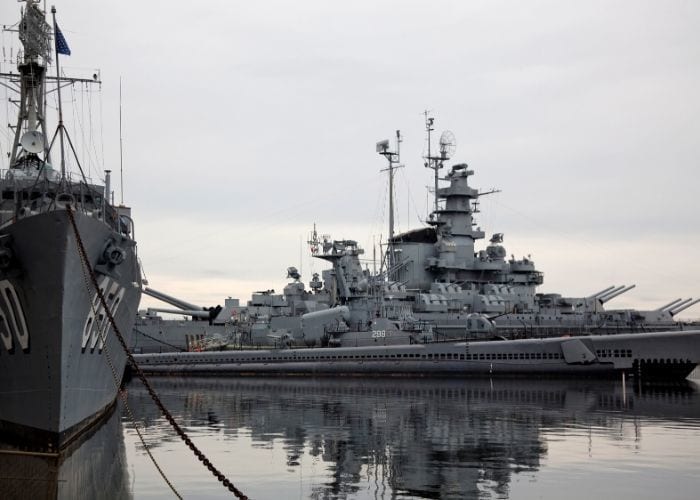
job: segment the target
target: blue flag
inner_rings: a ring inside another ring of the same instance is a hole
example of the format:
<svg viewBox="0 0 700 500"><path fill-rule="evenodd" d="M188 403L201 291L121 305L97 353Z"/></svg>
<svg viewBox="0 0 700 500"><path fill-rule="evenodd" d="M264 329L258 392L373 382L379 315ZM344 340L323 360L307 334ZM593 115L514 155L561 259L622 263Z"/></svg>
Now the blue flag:
<svg viewBox="0 0 700 500"><path fill-rule="evenodd" d="M64 36L56 23L56 34L55 32L56 40L56 53L66 55L71 55L71 51Z"/></svg>

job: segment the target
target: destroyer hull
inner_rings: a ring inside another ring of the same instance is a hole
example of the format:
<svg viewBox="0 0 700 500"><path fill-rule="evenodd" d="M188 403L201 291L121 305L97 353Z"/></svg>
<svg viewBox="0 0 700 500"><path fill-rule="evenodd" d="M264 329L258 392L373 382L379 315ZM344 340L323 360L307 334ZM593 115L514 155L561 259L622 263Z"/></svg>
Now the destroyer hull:
<svg viewBox="0 0 700 500"><path fill-rule="evenodd" d="M10 265L0 272L0 429L32 447L47 450L60 449L83 431L113 405L126 361L126 356L109 324L90 279L83 270L75 235L66 210L56 210L18 220L0 232L8 237L14 258ZM121 237L96 218L75 212L75 220L92 268L98 267L97 277L118 328L129 342L140 296L140 281L134 243ZM127 254L124 261L111 267L99 263L107 242L117 238ZM107 341L102 345L100 332Z"/></svg>
<svg viewBox="0 0 700 500"><path fill-rule="evenodd" d="M132 498L126 463L126 453L120 418L120 411L115 409L104 415L104 420L83 433L68 446L58 452L42 454L18 452L2 443L3 449L0 453L0 489L4 499L76 499L81 498L98 499L103 498L128 499Z"/></svg>
<svg viewBox="0 0 700 500"><path fill-rule="evenodd" d="M418 376L441 375L468 376L586 376L615 377L628 373L651 379L684 379L700 361L700 331L685 332L667 332L499 341L459 342L396 346L273 350L227 351L200 353L145 354L135 356L137 362L144 372L156 374L188 374L195 375L220 374L243 375L319 375L323 374L398 375Z"/></svg>

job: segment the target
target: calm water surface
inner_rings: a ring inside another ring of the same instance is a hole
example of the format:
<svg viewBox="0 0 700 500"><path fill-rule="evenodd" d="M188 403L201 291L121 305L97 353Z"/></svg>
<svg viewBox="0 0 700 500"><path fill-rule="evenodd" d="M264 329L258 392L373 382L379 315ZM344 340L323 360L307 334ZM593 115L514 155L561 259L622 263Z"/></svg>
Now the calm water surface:
<svg viewBox="0 0 700 500"><path fill-rule="evenodd" d="M694 382L661 387L627 387L623 393L621 382L570 381L343 378L336 379L214 378L152 378L153 385L184 428L215 465L251 498L401 498L626 499L695 499L700 494L700 387ZM122 404L107 423L68 458L43 468L19 473L17 464L0 454L0 498L29 493L26 482L13 491L13 477L34 477L34 486L48 485L49 498L170 498L174 496L152 464ZM199 463L162 418L138 380L128 384L130 408L156 460L183 498L230 498L229 494ZM32 490L29 498L42 498ZM44 468L55 475L44 477Z"/></svg>
<svg viewBox="0 0 700 500"><path fill-rule="evenodd" d="M623 395L622 383L594 381L467 380L343 378L337 379L182 379L162 378L153 380L157 390L200 447L235 484L253 498L580 498L691 499L700 495L700 387L694 383L652 388L627 387ZM129 386L129 402L156 458L182 495L193 498L226 498L226 491L200 466L159 415L137 380ZM145 454L129 420L122 421L130 486L135 498L166 498L170 493Z"/></svg>

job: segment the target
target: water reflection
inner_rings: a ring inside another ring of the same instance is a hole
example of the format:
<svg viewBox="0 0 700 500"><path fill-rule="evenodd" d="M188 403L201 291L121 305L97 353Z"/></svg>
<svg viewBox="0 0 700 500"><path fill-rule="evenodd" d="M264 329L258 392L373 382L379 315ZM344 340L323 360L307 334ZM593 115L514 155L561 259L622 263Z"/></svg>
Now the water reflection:
<svg viewBox="0 0 700 500"><path fill-rule="evenodd" d="M0 443L0 497L4 499L114 499L131 498L122 428L119 410L113 410L105 420L88 431L61 453L52 455L38 455L24 454L14 446Z"/></svg>
<svg viewBox="0 0 700 500"><path fill-rule="evenodd" d="M288 496L323 498L405 496L429 498L509 497L513 475L539 471L551 445L580 434L640 444L643 426L667 422L697 430L700 426L700 394L694 382L651 388L628 387L624 393L620 383L600 381L465 380L344 378L339 379L161 378L152 381L165 403L221 468L254 496L271 497L276 486ZM177 440L136 380L129 386L129 401L139 420L145 423L147 439L156 450L164 446L170 454ZM196 462L184 451L178 462L196 469ZM220 487L212 480L210 490L196 490L216 497ZM188 481L184 469L178 469L181 481ZM255 452L259 450L270 450L266 456ZM293 496L286 489L294 484Z"/></svg>

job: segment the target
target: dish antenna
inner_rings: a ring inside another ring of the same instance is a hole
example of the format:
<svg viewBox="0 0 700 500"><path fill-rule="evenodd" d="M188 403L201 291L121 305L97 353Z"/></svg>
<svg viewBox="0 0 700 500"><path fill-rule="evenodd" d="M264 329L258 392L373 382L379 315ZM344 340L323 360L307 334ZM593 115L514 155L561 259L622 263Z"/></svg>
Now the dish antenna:
<svg viewBox="0 0 700 500"><path fill-rule="evenodd" d="M38 154L44 150L44 144L43 135L38 131L35 130L24 133L20 140L20 143L24 150L29 153Z"/></svg>
<svg viewBox="0 0 700 500"><path fill-rule="evenodd" d="M454 153L456 149L456 139L453 133L448 130L446 130L441 134L439 142L441 159L445 160L450 158Z"/></svg>
<svg viewBox="0 0 700 500"><path fill-rule="evenodd" d="M389 140L382 140L384 141L377 142L376 145L376 152L380 154L386 154L389 148Z"/></svg>

